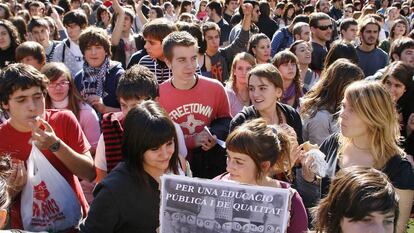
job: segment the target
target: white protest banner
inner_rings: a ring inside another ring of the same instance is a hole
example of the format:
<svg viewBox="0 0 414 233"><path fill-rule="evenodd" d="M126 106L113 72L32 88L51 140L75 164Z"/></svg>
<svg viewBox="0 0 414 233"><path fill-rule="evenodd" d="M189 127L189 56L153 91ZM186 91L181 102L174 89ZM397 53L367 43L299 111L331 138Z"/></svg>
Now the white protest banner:
<svg viewBox="0 0 414 233"><path fill-rule="evenodd" d="M233 182L208 180L172 175L163 175L161 179L160 233L219 233L242 232L281 233L286 232L288 219L289 219L290 191L286 189L258 186L244 185Z"/></svg>

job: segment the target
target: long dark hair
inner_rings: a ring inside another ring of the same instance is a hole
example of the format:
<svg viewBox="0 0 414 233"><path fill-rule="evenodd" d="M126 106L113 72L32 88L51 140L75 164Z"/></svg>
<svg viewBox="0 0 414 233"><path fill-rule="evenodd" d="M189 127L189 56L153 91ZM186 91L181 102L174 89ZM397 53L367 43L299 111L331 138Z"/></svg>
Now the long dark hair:
<svg viewBox="0 0 414 233"><path fill-rule="evenodd" d="M1 20L0 18L0 26L3 26L7 31L9 35L10 39L10 47L14 50L21 42L19 36L18 30L17 29L10 21L6 20Z"/></svg>
<svg viewBox="0 0 414 233"><path fill-rule="evenodd" d="M124 133L122 147L123 158L128 168L133 171L135 170L138 174L139 181L148 184L148 177L145 173L143 165L144 161L144 153L148 150L159 147L170 140L174 140L175 144L175 150L170 160L168 169L178 175L178 146L176 133L174 125L167 114L156 102L150 100L142 103L129 111L125 119L124 126Z"/></svg>
<svg viewBox="0 0 414 233"><path fill-rule="evenodd" d="M358 64L359 59L355 48L351 43L340 40L335 42L334 42L327 54L325 60L324 65L324 69L322 70L327 70L331 64L341 58L345 58L355 64Z"/></svg>
<svg viewBox="0 0 414 233"><path fill-rule="evenodd" d="M330 113L333 114L339 111L340 105L344 95L345 88L352 82L363 79L364 77L363 71L356 64L351 63L348 59L342 58L334 62L326 71L322 73L321 79L317 83L304 97L301 109L301 115L311 118L318 110L326 110Z"/></svg>
<svg viewBox="0 0 414 233"><path fill-rule="evenodd" d="M296 13L295 8L293 3L287 3L284 8L283 10L282 17L283 21L284 19L285 25L286 26L287 26L291 23L287 21L289 20L290 21L294 20L293 19L296 15ZM292 16L290 17L288 17L288 13L290 9L294 9L294 12Z"/></svg>

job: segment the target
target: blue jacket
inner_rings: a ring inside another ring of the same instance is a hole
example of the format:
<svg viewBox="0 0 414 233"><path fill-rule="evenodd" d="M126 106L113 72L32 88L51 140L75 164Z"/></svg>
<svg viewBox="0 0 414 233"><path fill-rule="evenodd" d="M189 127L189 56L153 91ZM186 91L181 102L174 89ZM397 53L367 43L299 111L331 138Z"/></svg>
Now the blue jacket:
<svg viewBox="0 0 414 233"><path fill-rule="evenodd" d="M107 106L116 108L120 108L120 105L117 98L116 94L116 90L120 76L125 72L120 62L112 61L110 61L109 69L105 78L104 86L104 90L106 94L106 95L103 99L103 103ZM80 70L76 75L74 79L76 87L83 97L84 88L85 76L84 70Z"/></svg>

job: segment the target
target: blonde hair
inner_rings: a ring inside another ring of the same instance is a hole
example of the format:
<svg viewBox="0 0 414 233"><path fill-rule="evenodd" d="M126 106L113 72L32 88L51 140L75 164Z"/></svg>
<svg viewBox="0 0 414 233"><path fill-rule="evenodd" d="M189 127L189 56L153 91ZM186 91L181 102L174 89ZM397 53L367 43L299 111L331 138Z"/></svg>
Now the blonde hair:
<svg viewBox="0 0 414 233"><path fill-rule="evenodd" d="M374 162L374 168L381 169L389 159L396 155L405 155L403 151L398 145L400 138L400 129L394 104L389 93L380 82L361 80L351 84L346 88L344 97L353 109L367 126L370 139L370 153L372 154ZM340 135L339 140L340 145L339 154L342 154L345 148L352 142L350 138Z"/></svg>
<svg viewBox="0 0 414 233"><path fill-rule="evenodd" d="M238 90L237 89L236 85L237 79L234 75L234 72L236 68L237 62L241 61L241 60L245 61L251 65L253 69L254 66L255 68L256 62L254 56L246 52L237 53L233 60L230 73L230 77L226 84L230 87L237 93ZM246 77L247 79L247 75L246 73Z"/></svg>

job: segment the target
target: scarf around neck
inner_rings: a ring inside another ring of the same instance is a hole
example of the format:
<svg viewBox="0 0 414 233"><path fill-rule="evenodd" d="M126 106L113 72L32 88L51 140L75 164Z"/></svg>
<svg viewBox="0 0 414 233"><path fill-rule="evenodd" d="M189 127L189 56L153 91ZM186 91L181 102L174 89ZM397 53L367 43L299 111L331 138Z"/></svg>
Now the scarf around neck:
<svg viewBox="0 0 414 233"><path fill-rule="evenodd" d="M291 83L291 84L283 94L282 101L280 102L284 103L287 103L290 99L296 95L295 86L294 82Z"/></svg>
<svg viewBox="0 0 414 233"><path fill-rule="evenodd" d="M96 82L96 90L94 94L95 94L103 98L105 97L104 88L103 86L106 78L106 74L109 68L109 59L110 58L106 57L103 63L100 67L92 67L88 65L86 61L84 62L83 69L85 73L85 79L88 79L88 84ZM83 87L86 92L85 93L89 92L86 89L90 88L84 85Z"/></svg>

